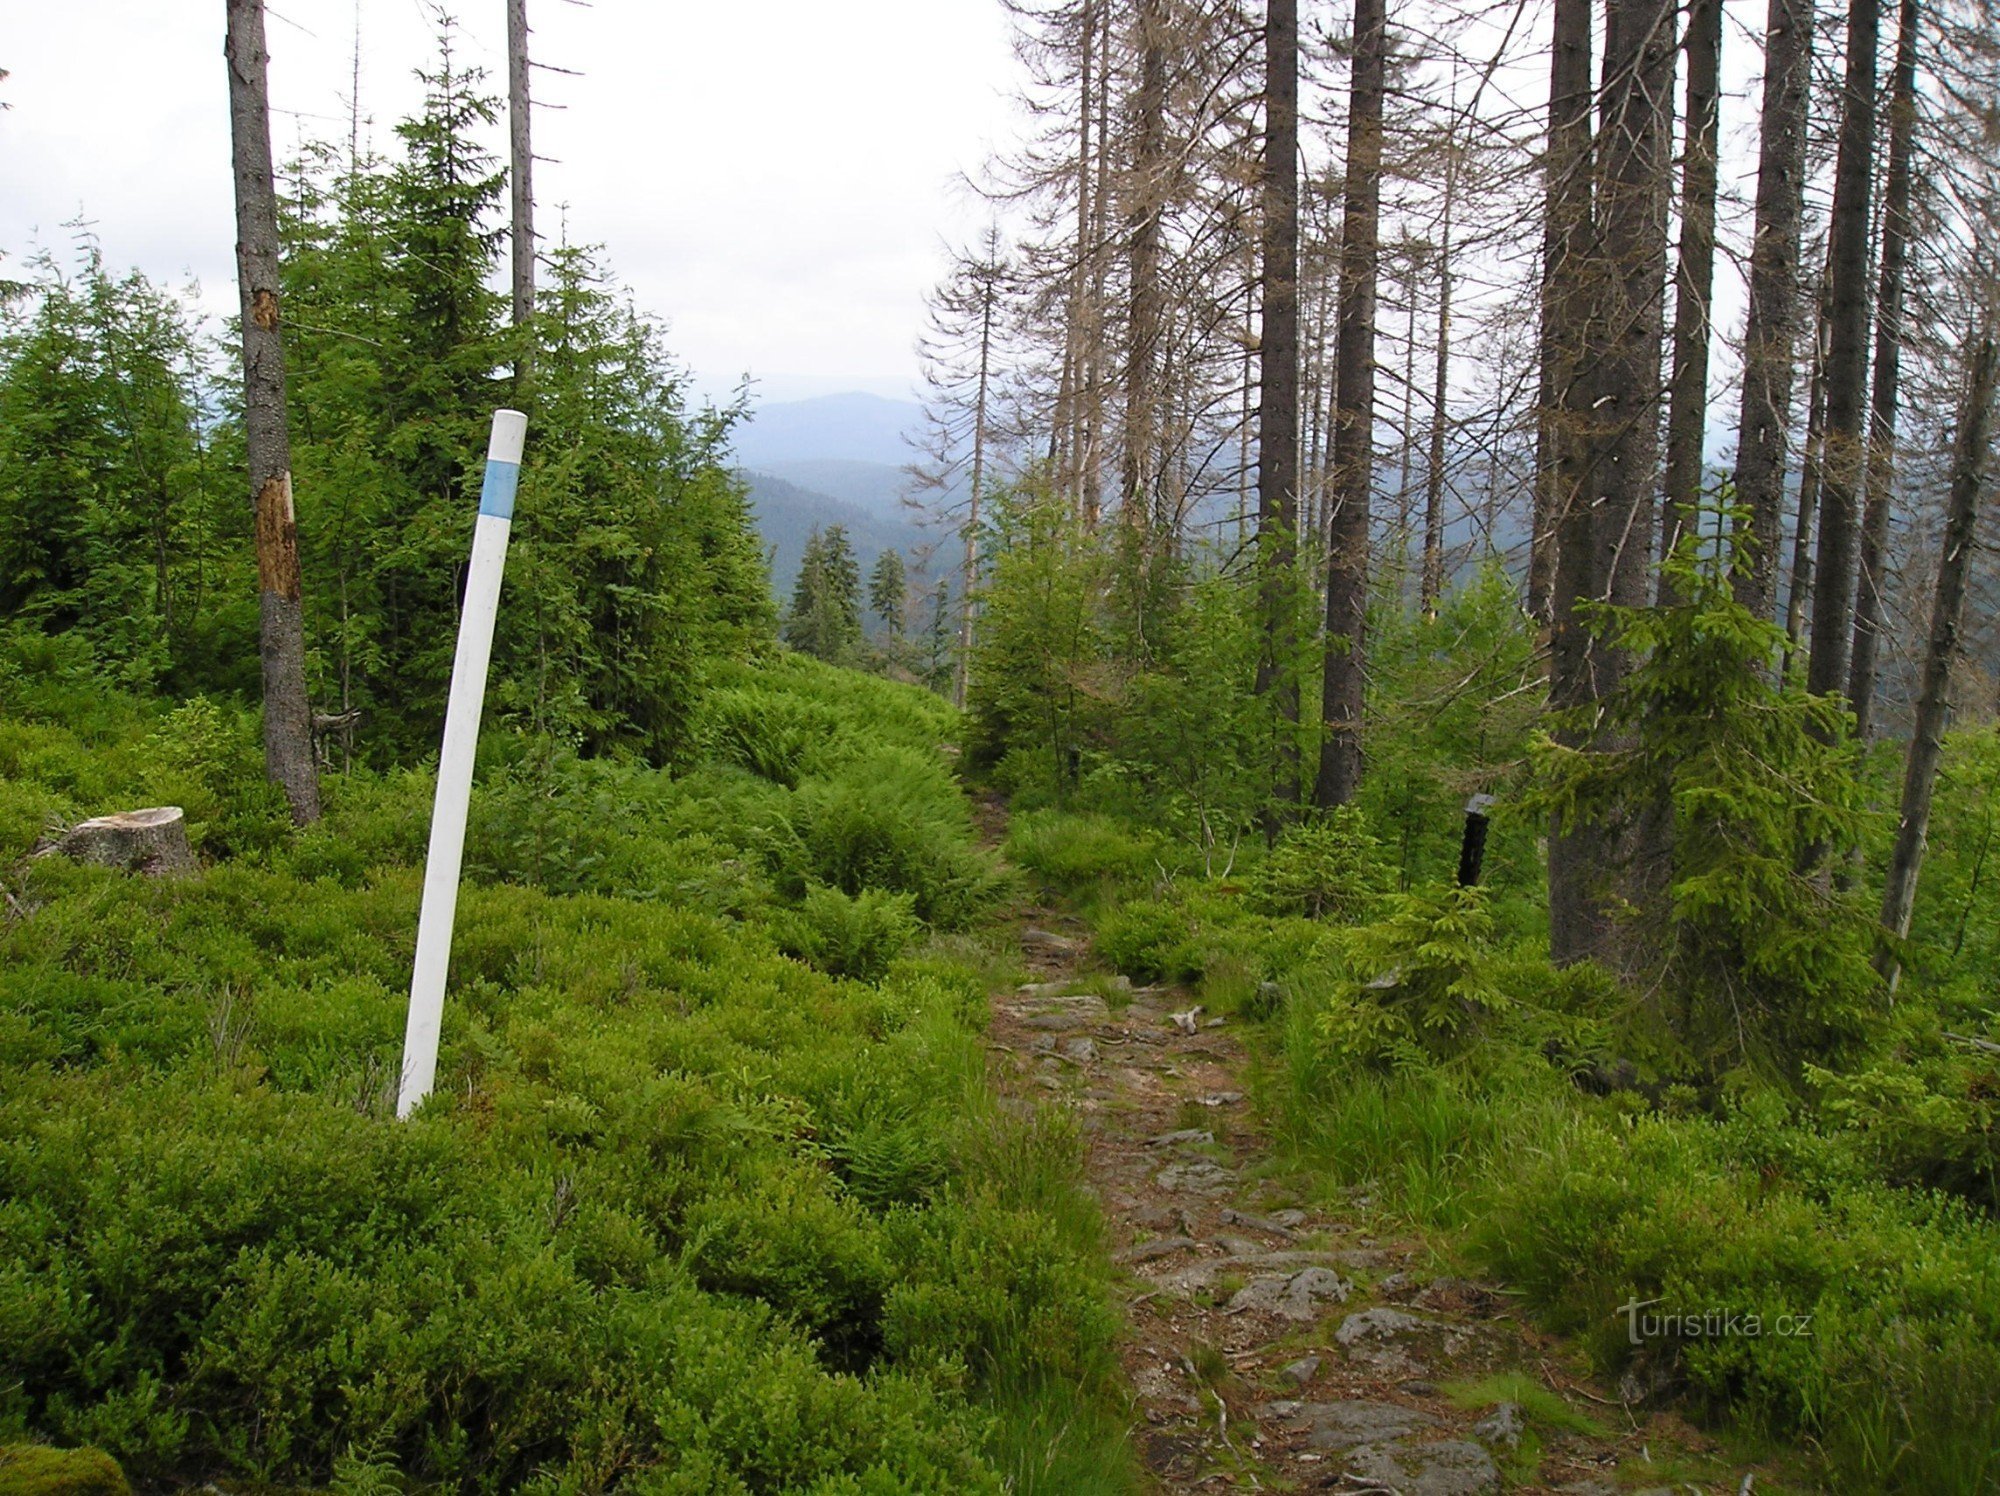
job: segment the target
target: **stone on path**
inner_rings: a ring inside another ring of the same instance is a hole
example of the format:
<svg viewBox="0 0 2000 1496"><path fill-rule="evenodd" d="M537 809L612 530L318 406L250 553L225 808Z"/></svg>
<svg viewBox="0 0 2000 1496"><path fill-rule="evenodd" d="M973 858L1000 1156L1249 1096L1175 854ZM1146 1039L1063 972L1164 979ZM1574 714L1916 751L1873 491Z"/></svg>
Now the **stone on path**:
<svg viewBox="0 0 2000 1496"><path fill-rule="evenodd" d="M1172 1236L1134 1245L1115 1254L1116 1260L1129 1264L1143 1264L1181 1251L1195 1249L1198 1244L1191 1238L1184 1236Z"/></svg>
<svg viewBox="0 0 2000 1496"><path fill-rule="evenodd" d="M1298 1386L1303 1386L1312 1380L1320 1368L1321 1362L1319 1356L1306 1356L1283 1367L1280 1374Z"/></svg>
<svg viewBox="0 0 2000 1496"><path fill-rule="evenodd" d="M1318 1306L1323 1301L1344 1302L1352 1288L1351 1284L1327 1268L1310 1265L1290 1274L1272 1274L1259 1276L1240 1289L1225 1306L1224 1312L1230 1314L1249 1312L1271 1313L1296 1322L1309 1322L1318 1317Z"/></svg>
<svg viewBox="0 0 2000 1496"><path fill-rule="evenodd" d="M1043 929L1029 927L1023 931L1021 938L1022 948L1029 953L1054 958L1068 958L1078 954L1080 948L1077 941Z"/></svg>
<svg viewBox="0 0 2000 1496"><path fill-rule="evenodd" d="M1347 1316L1336 1333L1336 1339L1352 1359L1377 1372L1420 1371L1423 1365L1411 1349L1411 1345L1446 1327L1438 1322L1394 1308L1379 1306Z"/></svg>
<svg viewBox="0 0 2000 1496"><path fill-rule="evenodd" d="M1234 1172L1208 1160L1168 1165L1157 1177L1158 1186L1165 1190L1201 1193L1216 1193L1228 1188L1234 1181Z"/></svg>
<svg viewBox="0 0 2000 1496"><path fill-rule="evenodd" d="M1487 1496L1500 1490L1500 1475L1490 1455L1479 1445L1463 1441L1450 1440L1419 1446L1363 1444L1348 1456L1348 1474L1398 1492L1400 1496Z"/></svg>
<svg viewBox="0 0 2000 1496"><path fill-rule="evenodd" d="M1520 1404L1504 1400L1496 1408L1494 1412L1474 1425L1472 1432L1483 1443L1513 1450L1519 1447L1525 1428Z"/></svg>
<svg viewBox="0 0 2000 1496"><path fill-rule="evenodd" d="M1358 1399L1324 1403L1273 1402L1260 1411L1261 1416L1282 1420L1281 1426L1289 1432L1305 1432L1309 1447L1317 1450L1340 1451L1363 1445L1391 1443L1419 1431L1437 1426L1437 1419L1419 1410L1382 1401Z"/></svg>

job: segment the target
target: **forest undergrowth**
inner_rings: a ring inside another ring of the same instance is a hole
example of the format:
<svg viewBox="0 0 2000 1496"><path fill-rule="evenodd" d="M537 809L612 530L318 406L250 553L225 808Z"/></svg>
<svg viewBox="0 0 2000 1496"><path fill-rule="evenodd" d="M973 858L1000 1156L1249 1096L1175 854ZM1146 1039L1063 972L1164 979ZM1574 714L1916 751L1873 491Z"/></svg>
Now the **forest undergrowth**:
<svg viewBox="0 0 2000 1496"><path fill-rule="evenodd" d="M849 1493L1086 1489L1119 1466L1115 1427L1090 1415L1114 1396L1113 1327L1094 1212L1077 1194L1077 1139L1058 1123L999 1110L986 1082L980 1036L995 963L976 920L1004 887L940 750L956 715L925 692L787 656L726 668L710 683L690 757L673 772L574 754L526 735L490 734L475 798L437 1093L408 1124L394 1120L394 1093L431 789L426 768L329 776L326 820L296 833L258 768L254 715L205 697L174 707L108 690L56 642L15 634L0 681L0 842L7 894L0 946L0 1441L100 1446L145 1490L246 1482L297 1488ZM204 867L197 877L155 880L29 855L51 825L142 802L184 805Z"/></svg>

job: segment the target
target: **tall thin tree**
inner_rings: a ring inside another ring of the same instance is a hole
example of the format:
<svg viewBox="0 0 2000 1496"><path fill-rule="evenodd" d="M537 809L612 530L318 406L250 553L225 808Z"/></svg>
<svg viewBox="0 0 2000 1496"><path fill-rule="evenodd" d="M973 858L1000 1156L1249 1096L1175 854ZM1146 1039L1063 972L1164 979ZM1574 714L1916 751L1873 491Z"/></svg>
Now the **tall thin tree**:
<svg viewBox="0 0 2000 1496"><path fill-rule="evenodd" d="M1722 0L1690 0L1685 45L1688 67L1681 191L1680 236L1676 260L1676 283L1661 550L1663 561L1695 525L1703 489L1715 245L1721 50L1723 33ZM1668 571L1661 570L1658 597L1663 604L1674 600Z"/></svg>
<svg viewBox="0 0 2000 1496"><path fill-rule="evenodd" d="M1857 500L1864 458L1862 419L1866 396L1869 317L1869 251L1875 134L1880 0L1849 0L1847 54L1828 241L1829 337L1825 376L1826 415L1820 460L1817 554L1814 573L1807 686L1815 694L1839 693L1847 688L1857 560Z"/></svg>
<svg viewBox="0 0 2000 1496"><path fill-rule="evenodd" d="M519 337L516 368L516 386L525 385L531 373L532 352L524 331L533 317L535 290L535 249L529 41L526 0L507 0L511 225L511 271L512 321Z"/></svg>
<svg viewBox="0 0 2000 1496"><path fill-rule="evenodd" d="M279 241L269 125L268 61L263 0L227 0L226 48L234 173L247 454L259 580L266 773L284 791L294 822L306 825L320 816L318 773L305 677L302 587L292 480L280 304Z"/></svg>
<svg viewBox="0 0 2000 1496"><path fill-rule="evenodd" d="M1761 99L1761 134L1744 342L1743 389L1734 488L1744 517L1738 529L1739 547L1731 582L1736 599L1764 619L1774 615L1800 307L1799 270L1813 30L1813 0L1768 0Z"/></svg>
<svg viewBox="0 0 2000 1496"><path fill-rule="evenodd" d="M1921 686L1911 741L1907 752L1897 835L1885 884L1880 924L1898 940L1907 937L1925 845L1933 790L1950 713L1949 682L1959 649L1967 584L1976 547L1976 525L1990 445L1989 435L1996 379L1995 325L1990 310L1968 363L1967 386L1955 443L1950 493ZM1898 969L1893 949L1885 946L1877 966L1893 984Z"/></svg>
<svg viewBox="0 0 2000 1496"><path fill-rule="evenodd" d="M1263 641L1255 688L1273 707L1276 732L1269 831L1273 831L1299 796L1298 726L1301 695L1296 663L1295 584L1297 545L1299 346L1298 275L1298 113L1299 47L1297 0L1268 0L1265 28L1265 132L1262 195L1262 309L1257 420L1258 514L1258 584Z"/></svg>
<svg viewBox="0 0 2000 1496"><path fill-rule="evenodd" d="M1863 517L1849 687L1858 736L1866 740L1873 726L1885 573L1896 476L1896 447L1905 315L1905 285L1911 228L1912 170L1917 105L1916 82L1922 15L1919 0L1900 0L1898 41L1889 98L1889 142L1881 225Z"/></svg>
<svg viewBox="0 0 2000 1496"><path fill-rule="evenodd" d="M1359 786L1363 769L1362 728L1371 497L1374 479L1375 359L1387 33L1386 0L1356 0L1341 244L1330 529L1327 569L1322 705L1323 736L1314 799L1321 809L1348 804Z"/></svg>
<svg viewBox="0 0 2000 1496"><path fill-rule="evenodd" d="M1548 135L1543 158L1544 236L1541 272L1540 382L1529 586L1530 612L1552 624L1552 691L1558 696L1581 682L1583 633L1558 614L1555 598L1560 587L1573 598L1588 595L1588 507L1579 500L1582 480L1577 434L1583 400L1581 365L1585 304L1581 277L1593 243L1592 179L1593 32L1591 0L1554 0ZM1559 578L1564 543L1573 541L1569 571Z"/></svg>

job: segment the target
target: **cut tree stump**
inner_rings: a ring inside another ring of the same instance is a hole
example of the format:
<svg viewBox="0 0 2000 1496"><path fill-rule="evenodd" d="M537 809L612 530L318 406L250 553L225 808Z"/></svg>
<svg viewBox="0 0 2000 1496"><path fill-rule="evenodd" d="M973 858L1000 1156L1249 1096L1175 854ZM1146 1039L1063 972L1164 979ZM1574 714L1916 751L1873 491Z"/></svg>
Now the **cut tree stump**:
<svg viewBox="0 0 2000 1496"><path fill-rule="evenodd" d="M199 870L188 840L183 810L175 805L122 812L87 820L71 828L46 850L80 863L112 867L153 877L189 876Z"/></svg>

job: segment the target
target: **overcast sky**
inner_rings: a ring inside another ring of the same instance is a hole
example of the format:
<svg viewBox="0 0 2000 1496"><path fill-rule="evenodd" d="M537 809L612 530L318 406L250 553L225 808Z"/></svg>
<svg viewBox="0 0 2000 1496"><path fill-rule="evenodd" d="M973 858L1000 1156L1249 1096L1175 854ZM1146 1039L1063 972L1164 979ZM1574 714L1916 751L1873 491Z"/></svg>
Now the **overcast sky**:
<svg viewBox="0 0 2000 1496"><path fill-rule="evenodd" d="M668 319L670 345L710 391L752 372L765 399L861 387L892 394L912 381L924 291L942 270L942 241L969 236L982 216L953 178L976 169L1013 117L1006 95L1015 73L997 0L602 0L528 0L536 59L584 76L538 73L536 126L538 228L554 235L566 204L571 239L600 242L643 308ZM64 248L66 219L90 218L113 268L135 265L159 279L198 278L210 309L235 309L222 0L4 0L0 129L0 247L15 267L35 247ZM269 16L275 146L282 161L305 134L346 136L357 0L278 0ZM421 96L411 70L436 56L426 0L359 0L362 107L378 146ZM487 67L496 92L505 87L504 0L457 0L464 60Z"/></svg>

